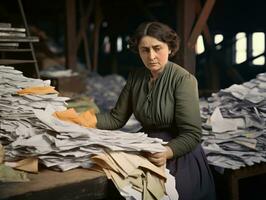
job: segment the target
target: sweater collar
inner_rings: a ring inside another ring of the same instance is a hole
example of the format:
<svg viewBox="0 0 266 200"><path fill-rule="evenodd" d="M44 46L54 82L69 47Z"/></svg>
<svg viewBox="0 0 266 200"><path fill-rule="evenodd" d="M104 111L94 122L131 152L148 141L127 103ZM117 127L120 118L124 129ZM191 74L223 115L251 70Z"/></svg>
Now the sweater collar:
<svg viewBox="0 0 266 200"><path fill-rule="evenodd" d="M162 72L159 74L157 79L156 80L160 79L162 75L166 72L169 67L170 63L170 61L168 61L165 66ZM149 81L151 79L152 75L149 69L145 68L145 73L146 75L145 76L147 81Z"/></svg>

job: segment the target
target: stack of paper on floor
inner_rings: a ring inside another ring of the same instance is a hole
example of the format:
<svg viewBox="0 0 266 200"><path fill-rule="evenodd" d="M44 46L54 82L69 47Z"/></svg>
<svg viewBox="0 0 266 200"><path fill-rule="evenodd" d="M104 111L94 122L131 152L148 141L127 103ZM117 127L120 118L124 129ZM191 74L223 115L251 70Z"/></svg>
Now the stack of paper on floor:
<svg viewBox="0 0 266 200"><path fill-rule="evenodd" d="M256 79L253 79L240 85L235 84L214 94L206 100L200 101L202 119L204 120L203 127L203 142L202 144L207 156L209 163L215 166L223 168L237 169L244 166L249 166L258 163L266 161L266 73L261 73L256 76Z"/></svg>

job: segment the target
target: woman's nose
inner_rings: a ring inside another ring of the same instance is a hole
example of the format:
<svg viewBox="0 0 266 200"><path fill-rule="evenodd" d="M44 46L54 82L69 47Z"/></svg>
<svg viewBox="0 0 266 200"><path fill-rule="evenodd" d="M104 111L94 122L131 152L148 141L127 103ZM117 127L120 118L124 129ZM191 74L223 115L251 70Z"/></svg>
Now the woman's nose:
<svg viewBox="0 0 266 200"><path fill-rule="evenodd" d="M150 50L149 55L149 56L150 59L154 59L156 54L155 54L154 50Z"/></svg>

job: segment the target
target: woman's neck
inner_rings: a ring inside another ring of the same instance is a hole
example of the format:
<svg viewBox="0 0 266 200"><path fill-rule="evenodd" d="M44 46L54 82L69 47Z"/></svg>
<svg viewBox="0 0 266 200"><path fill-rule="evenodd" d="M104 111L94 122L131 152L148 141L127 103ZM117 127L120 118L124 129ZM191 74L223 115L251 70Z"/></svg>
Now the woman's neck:
<svg viewBox="0 0 266 200"><path fill-rule="evenodd" d="M159 76L162 72L164 70L162 69L161 69L157 71L151 71L151 79L155 81Z"/></svg>

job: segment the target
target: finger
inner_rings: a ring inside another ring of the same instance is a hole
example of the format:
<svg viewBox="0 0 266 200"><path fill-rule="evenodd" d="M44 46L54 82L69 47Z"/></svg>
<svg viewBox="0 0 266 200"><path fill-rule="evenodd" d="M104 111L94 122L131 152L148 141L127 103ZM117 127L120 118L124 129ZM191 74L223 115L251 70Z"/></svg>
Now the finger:
<svg viewBox="0 0 266 200"><path fill-rule="evenodd" d="M150 156L148 152L144 151L143 152L142 150L141 155L147 158Z"/></svg>
<svg viewBox="0 0 266 200"><path fill-rule="evenodd" d="M165 164L165 162L161 160L162 161L155 162L154 164L159 167L166 165Z"/></svg>
<svg viewBox="0 0 266 200"><path fill-rule="evenodd" d="M154 153L153 155L152 153L150 157L157 158L163 157L163 154L161 153Z"/></svg>
<svg viewBox="0 0 266 200"><path fill-rule="evenodd" d="M150 162L151 162L156 165L159 166L161 166L165 164L166 162L166 160L162 158L157 158L149 157Z"/></svg>
<svg viewBox="0 0 266 200"><path fill-rule="evenodd" d="M153 163L155 164L160 162L160 159L159 158L149 157L148 160Z"/></svg>

